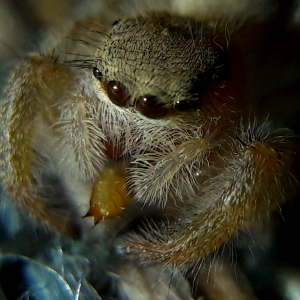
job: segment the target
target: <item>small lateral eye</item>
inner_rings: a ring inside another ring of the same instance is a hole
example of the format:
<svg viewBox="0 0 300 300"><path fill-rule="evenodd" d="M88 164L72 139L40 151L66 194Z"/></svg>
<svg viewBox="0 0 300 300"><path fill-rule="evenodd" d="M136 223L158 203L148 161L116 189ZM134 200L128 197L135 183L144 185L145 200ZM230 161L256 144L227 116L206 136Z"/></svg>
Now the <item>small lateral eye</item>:
<svg viewBox="0 0 300 300"><path fill-rule="evenodd" d="M190 102L184 101L177 101L175 105L175 109L179 111L186 111L190 109L191 107L191 106Z"/></svg>
<svg viewBox="0 0 300 300"><path fill-rule="evenodd" d="M159 98L156 96L150 95L146 95L138 98L136 106L137 110L145 116L152 119L160 119L164 117L168 112L168 109L164 107L164 105L159 102Z"/></svg>
<svg viewBox="0 0 300 300"><path fill-rule="evenodd" d="M112 25L113 27L120 23L121 21L122 20L118 19L115 21L114 22Z"/></svg>
<svg viewBox="0 0 300 300"><path fill-rule="evenodd" d="M102 82L103 80L103 74L98 68L94 67L93 70L93 74L95 78Z"/></svg>
<svg viewBox="0 0 300 300"><path fill-rule="evenodd" d="M123 107L128 107L131 98L130 93L127 87L122 83L118 81L111 81L107 83L105 83L107 94L109 98L115 105Z"/></svg>

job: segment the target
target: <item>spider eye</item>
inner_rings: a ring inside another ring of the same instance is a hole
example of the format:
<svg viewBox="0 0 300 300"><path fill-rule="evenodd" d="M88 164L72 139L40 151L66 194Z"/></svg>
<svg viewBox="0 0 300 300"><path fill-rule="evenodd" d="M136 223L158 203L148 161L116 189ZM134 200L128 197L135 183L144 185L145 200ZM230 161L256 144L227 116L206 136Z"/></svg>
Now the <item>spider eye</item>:
<svg viewBox="0 0 300 300"><path fill-rule="evenodd" d="M162 118L167 114L168 110L168 109L164 107L164 105L159 102L159 98L156 96L150 95L146 95L138 98L136 107L138 111L144 115L145 116L152 119L158 119Z"/></svg>
<svg viewBox="0 0 300 300"><path fill-rule="evenodd" d="M191 103L190 103L186 101L177 101L175 105L175 109L181 111L186 111L190 109L191 107Z"/></svg>
<svg viewBox="0 0 300 300"><path fill-rule="evenodd" d="M93 70L93 74L95 78L102 82L103 80L103 74L98 68L94 67Z"/></svg>
<svg viewBox="0 0 300 300"><path fill-rule="evenodd" d="M120 23L121 21L122 20L118 19L115 21L114 22L112 25L113 27Z"/></svg>
<svg viewBox="0 0 300 300"><path fill-rule="evenodd" d="M129 105L130 99L131 98L130 93L127 87L122 83L118 81L111 81L105 84L107 92L107 94L109 98L115 105L123 107L127 107Z"/></svg>

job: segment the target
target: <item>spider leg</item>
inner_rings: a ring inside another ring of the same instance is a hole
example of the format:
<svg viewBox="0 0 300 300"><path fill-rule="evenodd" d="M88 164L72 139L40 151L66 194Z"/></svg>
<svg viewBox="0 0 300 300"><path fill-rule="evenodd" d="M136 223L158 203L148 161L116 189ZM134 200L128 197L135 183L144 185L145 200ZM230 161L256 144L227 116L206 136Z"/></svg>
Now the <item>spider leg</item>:
<svg viewBox="0 0 300 300"><path fill-rule="evenodd" d="M245 129L241 128L235 141L229 143L233 154L227 158L226 167L220 174L209 181L209 185L205 187L201 197L192 206L190 210L185 211L177 222L180 226L176 225L173 230L159 230L155 228L148 228L141 234L130 234L125 238L124 247L124 253L142 263L160 263L185 269L196 265L236 234L239 230L252 223L260 217L267 214L278 207L278 203L283 203L285 198L284 191L288 187L291 176L289 170L291 163L291 151L287 150L288 137L276 132L270 134L267 122L260 127L255 126ZM210 198L212 205L205 209L200 210L200 203Z"/></svg>
<svg viewBox="0 0 300 300"><path fill-rule="evenodd" d="M98 123L95 115L92 101L84 94L78 94L69 102L62 105L60 118L54 127L55 127L56 135L62 148L67 147L71 148L80 171L86 179L93 180L98 176L98 174L103 168L104 163L106 159L104 154L105 148L102 142L106 140L105 136L97 124Z"/></svg>
<svg viewBox="0 0 300 300"><path fill-rule="evenodd" d="M78 163L79 171L83 173L86 178L92 178L96 176L95 168L101 168L104 157L101 139L103 135L91 115L85 102L86 98L79 83L79 75L69 68L57 63L55 59L39 55L32 55L20 65L12 77L4 93L1 105L1 121L0 125L2 130L1 141L1 179L4 192L15 202L19 204L38 220L59 232L74 233L75 228L73 211L68 211L63 207L63 211L57 206L63 206L61 203L55 203L54 197L48 195L44 175L53 172L60 182L62 178L60 173L65 168L72 167L75 158ZM64 122L62 127L57 126L66 115L71 117ZM70 108L67 115L65 108ZM69 156L71 160L63 160Z"/></svg>

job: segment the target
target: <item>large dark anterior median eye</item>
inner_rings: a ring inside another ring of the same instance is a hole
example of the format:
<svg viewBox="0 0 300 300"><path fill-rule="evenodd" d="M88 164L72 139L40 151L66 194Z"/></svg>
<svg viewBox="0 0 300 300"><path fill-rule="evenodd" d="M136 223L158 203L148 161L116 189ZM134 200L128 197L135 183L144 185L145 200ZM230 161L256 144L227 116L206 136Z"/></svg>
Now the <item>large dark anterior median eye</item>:
<svg viewBox="0 0 300 300"><path fill-rule="evenodd" d="M131 99L130 93L127 87L122 83L118 81L114 81L104 82L103 79L103 74L97 67L93 68L93 74L97 80L98 79L103 84L106 90L107 94L109 98L115 105L123 107L128 107L130 102L130 97Z"/></svg>
<svg viewBox="0 0 300 300"><path fill-rule="evenodd" d="M158 97L151 95L146 95L138 98L136 106L137 110L145 116L149 118L155 119L159 119L162 118L167 114L168 110L169 109L165 108L163 104L159 103L159 101Z"/></svg>
<svg viewBox="0 0 300 300"><path fill-rule="evenodd" d="M122 83L118 81L111 81L107 83L105 83L107 94L109 98L115 105L123 107L128 107L130 102L130 98L131 98L129 91L126 86Z"/></svg>

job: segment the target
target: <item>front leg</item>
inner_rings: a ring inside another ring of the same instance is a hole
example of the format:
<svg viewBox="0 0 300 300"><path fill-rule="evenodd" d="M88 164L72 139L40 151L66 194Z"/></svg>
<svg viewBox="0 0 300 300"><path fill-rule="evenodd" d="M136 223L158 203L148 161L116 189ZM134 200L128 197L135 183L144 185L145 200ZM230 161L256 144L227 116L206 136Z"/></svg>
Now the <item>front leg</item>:
<svg viewBox="0 0 300 300"><path fill-rule="evenodd" d="M153 228L146 229L143 235L130 234L126 237L124 248L125 254L142 263L161 263L186 270L191 267L198 267L206 256L212 253L239 231L254 223L259 217L267 215L285 201L286 196L284 191L289 189L292 177L290 170L292 152L286 149L289 137L287 133L275 132L270 134L268 124L266 123L257 128L240 129L235 140L229 143L232 154L226 160L226 167L219 175L209 180L203 185L198 201L195 200L191 208L182 214L177 222L177 227L160 230ZM212 203L207 209L201 209L202 203Z"/></svg>
<svg viewBox="0 0 300 300"><path fill-rule="evenodd" d="M2 131L1 140L1 179L4 191L13 201L19 204L35 218L59 232L70 233L74 232L76 224L73 212L65 208L63 203L56 203L54 198L45 193L46 179L49 175L58 179L59 184L51 187L55 189L64 189L63 184L64 174L75 176L79 180L84 181L96 178L104 165L105 159L103 142L105 138L94 116L91 104L93 100L88 98L83 91L83 84L81 80L85 76L84 72L70 69L52 58L39 55L33 55L23 62L14 74L5 91L1 105L1 127ZM54 208L59 205L60 209Z"/></svg>

